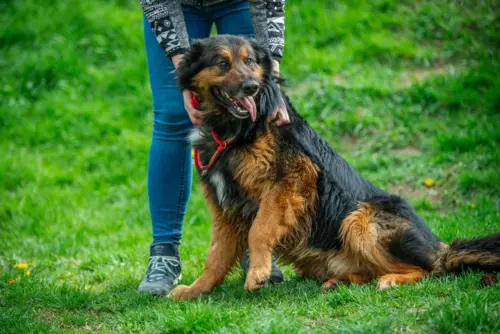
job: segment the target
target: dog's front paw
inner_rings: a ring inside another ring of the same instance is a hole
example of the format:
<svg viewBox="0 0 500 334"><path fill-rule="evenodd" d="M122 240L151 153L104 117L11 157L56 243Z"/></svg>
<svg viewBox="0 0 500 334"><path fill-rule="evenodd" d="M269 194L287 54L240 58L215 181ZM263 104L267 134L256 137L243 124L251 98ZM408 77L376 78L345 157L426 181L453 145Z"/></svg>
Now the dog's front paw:
<svg viewBox="0 0 500 334"><path fill-rule="evenodd" d="M270 270L269 270L265 268L259 269L261 268L256 268L254 269L250 269L247 275L245 285L245 290L252 292L263 288L266 287L270 277Z"/></svg>
<svg viewBox="0 0 500 334"><path fill-rule="evenodd" d="M202 292L197 289L193 288L192 286L180 285L175 288L174 289L170 294L171 299L176 300L190 300L195 299L201 296Z"/></svg>

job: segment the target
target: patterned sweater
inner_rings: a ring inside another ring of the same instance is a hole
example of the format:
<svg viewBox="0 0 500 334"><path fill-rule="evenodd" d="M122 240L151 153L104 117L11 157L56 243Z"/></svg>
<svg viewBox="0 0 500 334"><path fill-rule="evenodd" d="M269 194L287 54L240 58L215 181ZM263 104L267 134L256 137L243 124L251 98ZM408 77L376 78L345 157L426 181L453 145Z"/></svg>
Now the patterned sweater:
<svg viewBox="0 0 500 334"><path fill-rule="evenodd" d="M187 32L182 9L182 5L199 7L203 7L226 1L226 0L140 0L141 7L154 32L161 47L169 58L175 55L185 53L189 48L189 40ZM268 45L274 59L280 61L283 55L284 47L284 14L285 0L249 0L252 17L252 22L257 40L264 45Z"/></svg>

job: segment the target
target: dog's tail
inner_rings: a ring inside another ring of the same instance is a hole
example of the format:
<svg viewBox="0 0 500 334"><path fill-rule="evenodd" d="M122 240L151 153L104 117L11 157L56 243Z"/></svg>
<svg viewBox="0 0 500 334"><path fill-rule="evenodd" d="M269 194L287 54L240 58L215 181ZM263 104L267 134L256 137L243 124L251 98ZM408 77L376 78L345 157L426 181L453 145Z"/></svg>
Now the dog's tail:
<svg viewBox="0 0 500 334"><path fill-rule="evenodd" d="M475 269L490 272L500 272L500 233L490 236L467 240L457 240L453 242L448 246L443 247L439 258L436 262L433 270L433 274L442 275L447 273L458 272L470 269Z"/></svg>

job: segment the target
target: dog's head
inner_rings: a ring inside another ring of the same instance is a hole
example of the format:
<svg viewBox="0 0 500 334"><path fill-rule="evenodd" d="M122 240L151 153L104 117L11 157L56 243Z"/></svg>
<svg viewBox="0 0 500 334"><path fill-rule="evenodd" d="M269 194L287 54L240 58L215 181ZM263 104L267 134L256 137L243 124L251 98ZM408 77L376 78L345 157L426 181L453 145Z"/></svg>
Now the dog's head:
<svg viewBox="0 0 500 334"><path fill-rule="evenodd" d="M181 89L188 89L194 92L201 101L205 121L219 124L223 123L230 124L236 123L249 125L268 116L281 98L279 89L273 79L272 62L269 51L254 40L230 35L220 35L215 37L195 41L190 51L184 56L183 60L177 69L178 82Z"/></svg>

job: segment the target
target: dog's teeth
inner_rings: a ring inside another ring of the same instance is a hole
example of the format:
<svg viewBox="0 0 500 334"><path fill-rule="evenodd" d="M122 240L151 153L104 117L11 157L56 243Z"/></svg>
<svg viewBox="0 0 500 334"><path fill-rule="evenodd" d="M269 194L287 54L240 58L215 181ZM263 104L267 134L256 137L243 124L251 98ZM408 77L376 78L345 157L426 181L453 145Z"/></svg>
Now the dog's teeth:
<svg viewBox="0 0 500 334"><path fill-rule="evenodd" d="M248 111L244 109L240 108L242 107L236 106L238 112L243 113L247 113Z"/></svg>

